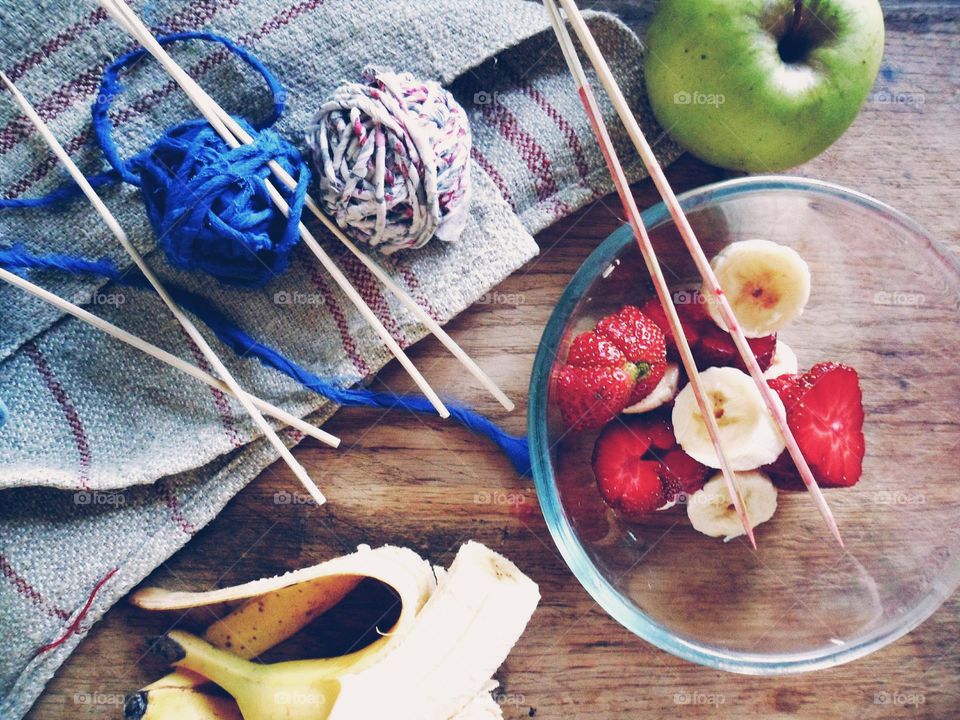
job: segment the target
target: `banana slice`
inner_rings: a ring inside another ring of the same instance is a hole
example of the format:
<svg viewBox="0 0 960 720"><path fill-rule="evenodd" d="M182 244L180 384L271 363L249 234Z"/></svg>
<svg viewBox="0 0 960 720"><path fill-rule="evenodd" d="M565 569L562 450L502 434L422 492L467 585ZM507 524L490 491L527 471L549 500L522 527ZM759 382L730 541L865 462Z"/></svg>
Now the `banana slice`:
<svg viewBox="0 0 960 720"><path fill-rule="evenodd" d="M745 336L753 338L770 335L801 315L809 298L811 281L809 266L794 249L768 240L755 239L731 243L711 261L711 265ZM708 299L707 310L716 323L725 330L729 330L722 318L716 296L705 286L703 296Z"/></svg>
<svg viewBox="0 0 960 720"><path fill-rule="evenodd" d="M700 377L707 397L711 403L718 427L720 443L732 470L750 470L776 460L784 449L785 443L766 407L758 389L750 377L736 368L724 367L712 367L701 373ZM691 385L687 384L677 395L672 414L672 421L677 441L686 453L703 464L718 469L720 464Z"/></svg>
<svg viewBox="0 0 960 720"><path fill-rule="evenodd" d="M637 414L651 411L671 401L677 393L680 375L679 368L676 363L668 363L664 375L660 381L648 395L639 402L625 408L622 412L626 414Z"/></svg>
<svg viewBox="0 0 960 720"><path fill-rule="evenodd" d="M798 360L796 355L792 349L778 337L773 358L771 364L763 374L766 379L772 379L785 374L794 374L798 372Z"/></svg>
<svg viewBox="0 0 960 720"><path fill-rule="evenodd" d="M694 529L711 537L724 537L727 541L744 534L744 529L736 512L733 507L731 497L722 474L718 473L688 499L687 513ZM777 509L777 490L767 475L759 471L735 472L737 484L752 528L769 520Z"/></svg>

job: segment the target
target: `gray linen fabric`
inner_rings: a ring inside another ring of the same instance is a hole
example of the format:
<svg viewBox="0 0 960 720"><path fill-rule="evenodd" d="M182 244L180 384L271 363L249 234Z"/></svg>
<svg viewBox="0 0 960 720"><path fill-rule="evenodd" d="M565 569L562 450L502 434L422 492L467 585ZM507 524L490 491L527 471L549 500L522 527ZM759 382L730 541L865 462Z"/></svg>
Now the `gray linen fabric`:
<svg viewBox="0 0 960 720"><path fill-rule="evenodd" d="M4 285L0 289L0 393L11 413L0 438L0 530L0 718L20 718L93 622L208 521L276 456L235 402ZM133 5L157 32L203 28L240 40L275 72L288 90L288 110L277 129L302 146L300 132L326 92L372 63L440 80L452 90L469 113L474 136L472 215L459 244L437 243L381 261L441 323L456 315L538 252L531 234L610 189L603 163L539 4L520 0L365 0L362 13L345 0L227 0L189 3L167 0ZM260 291L222 288L213 278L174 271L158 253L136 189L120 186L103 192L108 204L161 277L205 295L240 326L316 373L345 383L364 382L391 357L309 253L298 248L292 268ZM15 1L0 4L0 25L6 30L0 65L29 97L84 170L94 172L105 166L90 136L89 112L104 64L129 46L125 36L92 3ZM34 281L198 365L204 363L158 300L147 292L51 272L30 274ZM21 242L34 252L68 252L96 258L108 256L123 268L130 262L84 201L77 201L61 209L0 212L0 248ZM128 92L113 108L118 143L125 154L135 152L171 123L197 114L150 59L129 73ZM6 196L36 196L63 184L65 175L10 102L0 102L0 192ZM193 43L176 48L176 57L229 111L253 118L269 106L262 84L247 69L214 47ZM212 344L248 390L317 424L337 409L279 374ZM630 101L647 127L654 129L643 95L639 41L611 16L596 15L590 21ZM330 243L328 247L400 344L413 344L424 331L356 262ZM76 623L94 587L112 570L81 622ZM678 152L666 141L656 148L665 162ZM629 156L625 139L617 127L614 138ZM66 634L66 639L52 650L37 651ZM300 435L283 432L291 446Z"/></svg>

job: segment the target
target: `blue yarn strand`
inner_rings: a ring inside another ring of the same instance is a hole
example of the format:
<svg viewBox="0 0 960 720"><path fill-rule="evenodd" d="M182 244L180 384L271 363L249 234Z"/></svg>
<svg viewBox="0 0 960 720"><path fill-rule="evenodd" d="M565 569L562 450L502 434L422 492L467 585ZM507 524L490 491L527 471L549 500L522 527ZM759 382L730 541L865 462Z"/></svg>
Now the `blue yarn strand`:
<svg viewBox="0 0 960 720"><path fill-rule="evenodd" d="M416 396L404 396L358 388L344 388L333 384L299 365L269 346L259 342L233 323L207 299L176 285L168 285L168 290L179 304L202 320L221 341L241 357L253 356L264 365L284 374L316 393L342 406L356 407L399 408L415 413L432 414L436 411L427 399ZM145 277L136 270L121 272L109 259L95 260L65 255L34 255L17 246L9 249L0 249L0 266L12 270L59 270L74 274L85 274L106 277L123 285L146 289L150 287ZM509 459L519 474L529 477L531 470L528 440L524 437L511 436L489 419L468 407L447 402L452 417L472 431L493 441Z"/></svg>

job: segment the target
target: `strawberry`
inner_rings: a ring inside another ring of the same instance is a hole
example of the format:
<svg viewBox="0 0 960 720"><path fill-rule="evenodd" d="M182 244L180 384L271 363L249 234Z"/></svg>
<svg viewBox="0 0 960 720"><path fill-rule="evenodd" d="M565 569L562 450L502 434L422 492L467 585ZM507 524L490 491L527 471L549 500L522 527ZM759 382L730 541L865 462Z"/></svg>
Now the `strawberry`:
<svg viewBox="0 0 960 720"><path fill-rule="evenodd" d="M711 322L699 300L699 292L692 293L695 300L689 303L675 304L684 334L689 345L693 348L697 343L699 338L701 326L705 320ZM664 334L668 353L675 358L677 354L677 347L665 312L657 297L652 297L641 308L642 312L655 322Z"/></svg>
<svg viewBox="0 0 960 720"><path fill-rule="evenodd" d="M635 365L637 369L637 383L633 390L629 403L633 404L643 399L653 390L663 377L666 367L666 345L663 333L658 325L635 306L626 305L618 313L605 317L598 322L595 329L596 334L609 340L621 350L626 360Z"/></svg>
<svg viewBox="0 0 960 720"><path fill-rule="evenodd" d="M788 413L799 400L802 394L802 374L784 374L768 380L767 384L777 393L784 405L785 409Z"/></svg>
<svg viewBox="0 0 960 720"><path fill-rule="evenodd" d="M713 366L734 366L746 372L746 367L741 358L731 335L716 325L707 312L705 304L699 291L695 290L684 294L683 302L677 302L675 306L688 343L692 350L698 366L702 369ZM643 305L642 311L656 323L664 333L671 356L677 356L676 344L670 331L665 312L655 296ZM748 339L748 343L753 351L762 370L766 370L772 362L776 347L776 334L764 337Z"/></svg>
<svg viewBox="0 0 960 720"><path fill-rule="evenodd" d="M731 335L716 325L712 323L703 327L700 338L694 350L694 355L698 364L704 367L715 366L732 366L747 372L746 366L739 354L737 347ZM748 339L748 343L755 356L762 371L766 370L772 362L776 347L776 334L768 336Z"/></svg>
<svg viewBox="0 0 960 720"><path fill-rule="evenodd" d="M628 362L622 351L610 340L592 331L582 333L575 338L571 345L567 358L567 364L579 367L606 366L622 366Z"/></svg>
<svg viewBox="0 0 960 720"><path fill-rule="evenodd" d="M671 414L671 410L666 408L647 414L644 419L647 421L647 432L651 445L654 450L661 451L669 449L676 445L677 443L672 425Z"/></svg>
<svg viewBox="0 0 960 720"><path fill-rule="evenodd" d="M685 453L679 445L676 445L660 457L660 477L663 484L667 500L676 500L688 497L704 486L709 469Z"/></svg>
<svg viewBox="0 0 960 720"><path fill-rule="evenodd" d="M858 483L862 473L862 462L865 452L863 429L864 416L859 378L854 368L830 362L816 364L800 376L783 376L770 383L784 402L789 426L817 482L823 487L848 487ZM789 456L785 453L768 468L781 486L790 487L802 484Z"/></svg>
<svg viewBox="0 0 960 720"><path fill-rule="evenodd" d="M623 367L601 366L583 368L571 365L567 365L560 369L556 377L555 391L563 420L571 427L578 430L599 428L614 418L630 401L632 391L635 385L635 375Z"/></svg>
<svg viewBox="0 0 960 720"><path fill-rule="evenodd" d="M629 516L637 516L652 512L664 504L664 492L659 473L660 465L657 460L646 458L650 445L645 418L633 418L625 422L614 422L607 425L598 437L594 449L592 463L600 494L609 506Z"/></svg>
<svg viewBox="0 0 960 720"><path fill-rule="evenodd" d="M654 511L670 500L691 494L702 487L709 470L684 452L677 443L667 413L658 412L611 423L598 435L593 454L593 468L601 496L608 505L629 516L638 516Z"/></svg>

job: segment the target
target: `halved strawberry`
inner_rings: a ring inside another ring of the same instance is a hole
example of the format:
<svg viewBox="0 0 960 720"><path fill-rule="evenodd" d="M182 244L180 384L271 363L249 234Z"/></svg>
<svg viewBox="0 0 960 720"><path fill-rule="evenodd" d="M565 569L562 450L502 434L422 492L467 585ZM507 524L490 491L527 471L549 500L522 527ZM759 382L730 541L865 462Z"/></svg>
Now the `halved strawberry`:
<svg viewBox="0 0 960 720"><path fill-rule="evenodd" d="M660 465L658 461L646 457L650 444L647 428L647 421L643 418L632 418L623 423L619 421L608 424L597 438L593 453L592 464L599 491L604 501L613 508L629 516L639 516L653 511L664 504L664 493L659 473Z"/></svg>
<svg viewBox="0 0 960 720"><path fill-rule="evenodd" d="M702 488L710 469L685 453L678 444L660 456L660 475L664 488L666 500L678 500L691 495L698 490Z"/></svg>
<svg viewBox="0 0 960 720"><path fill-rule="evenodd" d="M665 408L647 414L645 418L647 425L647 434L650 439L651 445L655 450L666 450L677 445L677 443L672 424L670 408Z"/></svg>
<svg viewBox="0 0 960 720"><path fill-rule="evenodd" d="M792 408L799 400L802 394L802 387L801 382L803 377L800 373L792 374L787 373L768 380L767 383L778 395L783 403L786 411L789 412Z"/></svg>
<svg viewBox="0 0 960 720"><path fill-rule="evenodd" d="M630 404L638 402L647 396L661 380L666 369L666 346L663 333L657 324L637 307L628 305L615 314L605 317L598 322L594 331L598 336L608 339L621 350L627 360L637 367L637 382L630 399Z"/></svg>
<svg viewBox="0 0 960 720"><path fill-rule="evenodd" d="M864 415L859 377L853 368L830 362L816 364L802 375L778 378L770 383L784 401L789 426L817 482L823 487L848 487L857 483L861 476L865 445L863 430ZM789 457L786 453L771 466L773 475L783 487L795 487L800 481Z"/></svg>

